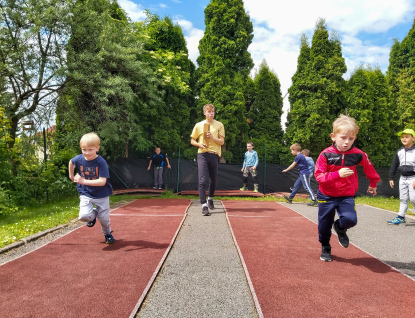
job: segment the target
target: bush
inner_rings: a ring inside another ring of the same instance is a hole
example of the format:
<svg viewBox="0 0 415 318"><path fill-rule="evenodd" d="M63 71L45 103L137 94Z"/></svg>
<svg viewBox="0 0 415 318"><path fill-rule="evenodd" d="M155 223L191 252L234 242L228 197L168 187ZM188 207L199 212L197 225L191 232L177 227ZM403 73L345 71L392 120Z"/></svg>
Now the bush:
<svg viewBox="0 0 415 318"><path fill-rule="evenodd" d="M7 191L0 187L0 215L11 214L17 212L18 208L10 197Z"/></svg>

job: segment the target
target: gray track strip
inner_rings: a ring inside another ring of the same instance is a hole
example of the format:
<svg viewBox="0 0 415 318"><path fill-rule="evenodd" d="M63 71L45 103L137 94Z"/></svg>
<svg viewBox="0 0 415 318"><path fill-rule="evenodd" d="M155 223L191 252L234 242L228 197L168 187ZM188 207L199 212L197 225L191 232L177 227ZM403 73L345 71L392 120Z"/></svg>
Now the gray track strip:
<svg viewBox="0 0 415 318"><path fill-rule="evenodd" d="M212 211L210 216L202 216L200 203L193 199L187 217L172 249L162 269L136 317L146 318L163 317L248 317L258 317L256 309L245 274L230 232L223 207L219 201L215 201L216 209Z"/></svg>

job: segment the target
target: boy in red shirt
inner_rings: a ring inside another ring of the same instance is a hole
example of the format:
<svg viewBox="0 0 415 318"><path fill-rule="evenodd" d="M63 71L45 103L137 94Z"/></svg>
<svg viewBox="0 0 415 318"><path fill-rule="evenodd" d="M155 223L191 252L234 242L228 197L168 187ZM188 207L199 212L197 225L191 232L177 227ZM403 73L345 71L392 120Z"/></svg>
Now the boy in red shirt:
<svg viewBox="0 0 415 318"><path fill-rule="evenodd" d="M319 184L319 189L317 195L319 209L318 214L318 224L319 240L322 245L322 251L320 259L327 262L332 261L330 243L331 231L332 225L337 234L340 245L346 249L349 245L349 241L346 231L357 224L357 218L354 198L358 188L358 178L356 168L357 165L363 166L363 170L370 182L367 192L376 195L376 188L380 178L370 161L366 153L354 147L354 142L358 133L359 129L353 118L342 115L333 122L333 132L331 133L332 145L321 152L316 162L315 177ZM336 209L339 217L334 223L335 213Z"/></svg>

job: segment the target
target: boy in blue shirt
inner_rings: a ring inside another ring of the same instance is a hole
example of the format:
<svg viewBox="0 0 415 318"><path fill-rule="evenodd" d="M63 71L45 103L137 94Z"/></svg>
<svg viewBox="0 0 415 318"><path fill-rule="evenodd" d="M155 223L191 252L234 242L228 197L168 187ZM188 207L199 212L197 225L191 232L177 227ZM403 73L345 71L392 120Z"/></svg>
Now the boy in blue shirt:
<svg viewBox="0 0 415 318"><path fill-rule="evenodd" d="M309 172L309 183L311 179L311 178L313 175L315 169L315 165L314 161L310 156L310 151L307 149L303 149L301 152L305 157L307 164Z"/></svg>
<svg viewBox="0 0 415 318"><path fill-rule="evenodd" d="M312 202L307 205L312 206L317 206L318 204L315 197L314 193L310 186L309 175L310 175L307 163L305 156L301 152L301 146L297 143L290 146L291 153L296 156L294 162L286 169L281 172L286 172L294 168L298 163L299 171L299 176L295 183L293 187L292 192L288 198L285 194L283 197L289 202L287 203L292 203L292 200L298 191L302 183L304 188L309 194Z"/></svg>
<svg viewBox="0 0 415 318"><path fill-rule="evenodd" d="M109 197L112 193L112 187L108 179L110 177L108 167L106 162L101 156L97 155L100 145L100 139L96 133L88 133L81 138L80 143L82 154L76 156L70 160L68 168L69 172L69 177L73 182L77 183L77 189L80 195L80 199L79 220L86 221L88 227L94 227L97 217L101 224L101 229L105 238L105 243L110 244L115 243L110 226L110 212ZM79 171L74 175L75 167Z"/></svg>
<svg viewBox="0 0 415 318"><path fill-rule="evenodd" d="M239 189L242 191L248 190L248 177L249 173L250 173L254 180L254 191L252 192L258 192L258 187L257 172L256 168L257 168L259 162L257 152L253 149L254 147L252 142L248 142L247 145L247 150L248 150L245 154L244 159L243 166L241 170L243 173L243 187Z"/></svg>

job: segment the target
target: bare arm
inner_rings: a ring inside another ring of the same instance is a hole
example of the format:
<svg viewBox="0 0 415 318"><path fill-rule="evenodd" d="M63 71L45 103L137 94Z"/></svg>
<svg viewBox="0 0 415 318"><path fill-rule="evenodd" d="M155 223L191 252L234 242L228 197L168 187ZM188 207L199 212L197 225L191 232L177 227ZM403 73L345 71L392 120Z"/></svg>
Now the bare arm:
<svg viewBox="0 0 415 318"><path fill-rule="evenodd" d="M224 143L224 136L223 138L220 134L218 137L219 138L214 137L212 133L210 131L206 133L206 137L210 139L211 140L213 140L216 144L221 145L225 144Z"/></svg>
<svg viewBox="0 0 415 318"><path fill-rule="evenodd" d="M74 170L75 166L70 159L68 166L69 177L71 181L74 181Z"/></svg>
<svg viewBox="0 0 415 318"><path fill-rule="evenodd" d="M191 145L195 146L196 147L204 149L208 148L206 144L200 143L197 142L195 138L192 138L191 141Z"/></svg>
<svg viewBox="0 0 415 318"><path fill-rule="evenodd" d="M282 172L286 172L292 169L296 166L297 162L294 161L289 167L282 171Z"/></svg>
<svg viewBox="0 0 415 318"><path fill-rule="evenodd" d="M151 167L152 161L152 159L150 159L149 165L147 169L149 171Z"/></svg>
<svg viewBox="0 0 415 318"><path fill-rule="evenodd" d="M83 184L89 186L104 186L106 183L107 178L103 177L99 177L99 179L91 180L87 180L79 175L80 174L76 174L73 181L76 183Z"/></svg>
<svg viewBox="0 0 415 318"><path fill-rule="evenodd" d="M166 156L166 160L168 169L171 169L171 166L167 157Z"/></svg>

